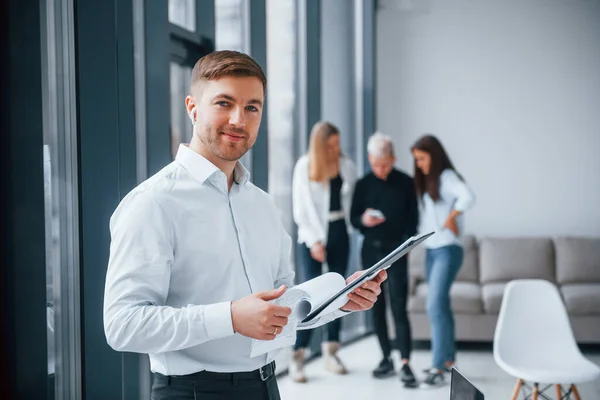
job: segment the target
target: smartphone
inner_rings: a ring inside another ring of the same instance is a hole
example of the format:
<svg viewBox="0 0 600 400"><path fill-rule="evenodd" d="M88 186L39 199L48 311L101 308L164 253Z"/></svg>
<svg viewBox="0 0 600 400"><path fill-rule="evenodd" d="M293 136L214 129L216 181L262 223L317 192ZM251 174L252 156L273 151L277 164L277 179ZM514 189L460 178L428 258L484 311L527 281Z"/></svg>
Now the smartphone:
<svg viewBox="0 0 600 400"><path fill-rule="evenodd" d="M373 216L371 217L380 218L378 219L384 218L384 214L379 210L369 210L368 213L368 215Z"/></svg>

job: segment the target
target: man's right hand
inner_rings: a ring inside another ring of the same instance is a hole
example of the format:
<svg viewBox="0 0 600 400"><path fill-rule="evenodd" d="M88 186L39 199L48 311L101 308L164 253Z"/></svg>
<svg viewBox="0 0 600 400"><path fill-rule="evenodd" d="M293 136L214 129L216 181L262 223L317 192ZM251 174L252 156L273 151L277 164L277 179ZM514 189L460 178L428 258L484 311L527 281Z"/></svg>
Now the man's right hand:
<svg viewBox="0 0 600 400"><path fill-rule="evenodd" d="M234 332L241 334L241 335L261 340L273 340L276 336L288 324L288 317L291 313L290 307L278 306L268 301L278 298L284 293L286 289L285 284L276 289L255 293L235 301L231 302L231 314Z"/></svg>
<svg viewBox="0 0 600 400"><path fill-rule="evenodd" d="M375 217L369 213L374 210L371 208L367 208L369 209L366 209L362 216L362 222L364 226L369 228L372 227L376 226L384 222L385 222L385 218L381 218Z"/></svg>

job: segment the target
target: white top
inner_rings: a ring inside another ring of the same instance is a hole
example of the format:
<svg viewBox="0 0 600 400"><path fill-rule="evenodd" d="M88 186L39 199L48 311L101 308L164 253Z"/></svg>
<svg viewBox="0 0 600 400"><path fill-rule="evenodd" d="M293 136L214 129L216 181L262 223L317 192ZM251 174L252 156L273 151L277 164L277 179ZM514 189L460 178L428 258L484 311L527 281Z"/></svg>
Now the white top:
<svg viewBox="0 0 600 400"><path fill-rule="evenodd" d="M473 192L465 182L451 169L446 169L440 174L439 191L440 197L436 203L427 192L424 194L423 198L420 222L420 233L435 231L435 234L423 243L428 248L437 248L450 245L461 245L460 238L464 232L464 217L463 213L472 207L475 201L475 196ZM443 228L445 222L447 218L454 209L462 213L457 216L456 220L459 232L458 236L448 229Z"/></svg>
<svg viewBox="0 0 600 400"><path fill-rule="evenodd" d="M304 155L298 161L294 169L293 180L293 215L298 228L298 243L304 243L309 247L318 242L326 246L329 220L330 194L330 186L329 182L325 185L320 182L309 181L308 155ZM357 178L355 165L351 160L345 157L340 157L340 174L343 181L341 192L341 203L345 218L348 231L351 232L352 228L349 217L354 188Z"/></svg>
<svg viewBox="0 0 600 400"><path fill-rule="evenodd" d="M235 182L228 193L226 175L206 159L185 146L180 146L175 161L138 186L123 199L110 220L111 243L104 302L104 326L108 344L115 350L150 354L151 371L167 375L183 375L205 370L220 372L237 372L254 370L274 360L276 351L250 359L252 339L233 333L230 306L230 302L255 292L274 289L282 284L293 286L294 273L290 267L291 239L284 229L279 214L270 196L248 181L249 173L239 161L234 170ZM344 315L344 311L337 311L308 326L314 327Z"/></svg>

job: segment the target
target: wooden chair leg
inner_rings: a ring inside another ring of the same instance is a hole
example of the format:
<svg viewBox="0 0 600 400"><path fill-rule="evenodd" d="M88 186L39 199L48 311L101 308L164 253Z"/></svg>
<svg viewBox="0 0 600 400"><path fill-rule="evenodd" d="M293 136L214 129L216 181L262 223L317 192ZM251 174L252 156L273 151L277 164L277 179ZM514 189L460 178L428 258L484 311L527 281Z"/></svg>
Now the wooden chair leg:
<svg viewBox="0 0 600 400"><path fill-rule="evenodd" d="M519 393L523 384L523 380L521 379L519 379L516 384L514 388L513 393L511 400L517 400Z"/></svg>
<svg viewBox="0 0 600 400"><path fill-rule="evenodd" d="M531 399L534 400L538 400L538 385L539 384L535 383L533 388L532 395Z"/></svg>
<svg viewBox="0 0 600 400"><path fill-rule="evenodd" d="M580 395L579 395L577 387L573 384L572 386L571 384L571 390L575 398L575 400L581 400Z"/></svg>
<svg viewBox="0 0 600 400"><path fill-rule="evenodd" d="M562 398L562 392L561 385L557 384L555 385L557 396L557 400L561 400Z"/></svg>

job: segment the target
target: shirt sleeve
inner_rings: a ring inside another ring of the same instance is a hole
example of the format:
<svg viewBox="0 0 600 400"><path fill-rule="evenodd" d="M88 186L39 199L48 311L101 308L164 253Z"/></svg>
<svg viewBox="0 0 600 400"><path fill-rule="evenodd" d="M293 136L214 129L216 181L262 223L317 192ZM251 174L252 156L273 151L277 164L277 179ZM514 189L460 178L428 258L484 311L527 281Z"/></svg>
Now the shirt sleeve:
<svg viewBox="0 0 600 400"><path fill-rule="evenodd" d="M274 284L274 288L278 288L284 283L288 289L294 285L294 281L295 273L292 268L291 260L292 240L281 222L280 227L281 235L280 250L279 265L277 275Z"/></svg>
<svg viewBox="0 0 600 400"><path fill-rule="evenodd" d="M441 176L442 182L446 189L455 199L454 209L460 212L465 212L473 206L475 202L475 196L473 192L466 182L457 175L455 171L451 170L445 170Z"/></svg>
<svg viewBox="0 0 600 400"><path fill-rule="evenodd" d="M104 309L104 328L108 344L115 350L153 354L184 349L215 339L233 335L230 306L230 302L202 305L190 305L180 308L166 306L172 264L174 259L173 245L174 235L171 222L156 199L148 191L129 194L119 206L111 219L110 227L111 239L109 262L105 286Z"/></svg>
<svg viewBox="0 0 600 400"><path fill-rule="evenodd" d="M294 221L303 232L306 239L306 245L310 247L318 242L324 242L326 238L325 229L320 222L310 195L310 190L309 186L307 165L304 159L301 159L294 168L292 186L292 204Z"/></svg>

